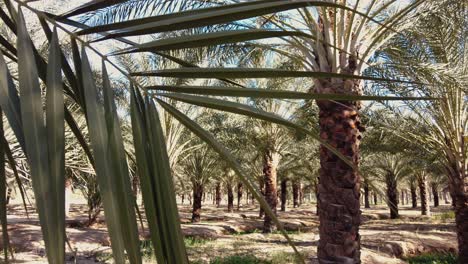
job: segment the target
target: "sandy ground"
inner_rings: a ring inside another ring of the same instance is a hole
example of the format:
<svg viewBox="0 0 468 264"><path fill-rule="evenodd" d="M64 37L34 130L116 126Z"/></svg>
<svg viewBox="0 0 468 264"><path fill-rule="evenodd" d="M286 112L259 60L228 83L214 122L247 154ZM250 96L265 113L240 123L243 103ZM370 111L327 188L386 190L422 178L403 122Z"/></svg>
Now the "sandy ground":
<svg viewBox="0 0 468 264"><path fill-rule="evenodd" d="M250 254L270 260L274 263L294 263L293 251L281 234L261 234L262 219L258 218L258 209L253 205L248 205L233 213L227 213L224 206L217 208L210 204L205 204L202 213L202 222L198 224L190 224L190 205L180 205L180 211L183 233L187 236L202 238L199 243L187 246L191 261L208 262L216 257L240 254ZM435 217L429 218L420 216L419 209L412 209L405 205L400 208L401 218L396 220L388 219L389 211L381 204L368 209L363 209L363 223L361 227L362 259L363 263L406 263L402 258L427 252L456 252L456 238L453 219L441 219L440 215L451 210L447 204L433 209ZM96 263L105 256L110 255L109 241L103 217L99 218L101 222L90 227L84 227L79 223L84 223L87 216L85 202L75 198L71 208L71 214L67 222L67 235L73 248L77 253L76 263ZM21 204L13 202L8 209L8 218L10 239L15 252L15 263L46 263L43 243L37 216L32 208L28 219ZM299 250L307 260L307 263L317 263L315 258L318 239L318 219L315 213L315 204L305 204L298 208L290 208L285 212L279 212L279 217ZM72 251L67 247L68 263L74 263ZM148 237L148 231L140 228L142 240ZM147 259L146 263L154 263L153 259Z"/></svg>

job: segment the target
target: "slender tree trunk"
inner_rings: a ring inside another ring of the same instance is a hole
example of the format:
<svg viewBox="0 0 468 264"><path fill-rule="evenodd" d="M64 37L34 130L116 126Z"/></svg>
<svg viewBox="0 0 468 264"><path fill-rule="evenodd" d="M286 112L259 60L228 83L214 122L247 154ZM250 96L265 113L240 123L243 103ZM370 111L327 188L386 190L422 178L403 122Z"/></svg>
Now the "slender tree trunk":
<svg viewBox="0 0 468 264"><path fill-rule="evenodd" d="M410 184L410 189L412 204L412 208L416 208L417 206L417 200L416 185L414 181L411 181Z"/></svg>
<svg viewBox="0 0 468 264"><path fill-rule="evenodd" d="M12 195L13 189L9 187L7 189L6 204L7 206L10 202L10 200Z"/></svg>
<svg viewBox="0 0 468 264"><path fill-rule="evenodd" d="M202 184L197 182L193 182L193 203L192 216L192 220L191 218L192 223L200 222L201 218L201 212L204 189Z"/></svg>
<svg viewBox="0 0 468 264"><path fill-rule="evenodd" d="M350 101L335 102L318 100L320 133L321 139L326 141L354 164L354 169L324 146L320 146L320 163L321 167L319 171L320 176L319 189L319 219L320 223L319 230L320 238L318 246L318 258L320 263L360 263L360 244L359 225L361 221L360 200L360 177L357 169L359 161L359 146L361 138L360 132L364 130L359 117L360 102ZM316 82L316 90L320 93L339 93L362 94L359 80L349 80L341 81L324 79ZM356 59L352 55L348 60L349 68L344 71L350 74L355 74Z"/></svg>
<svg viewBox="0 0 468 264"><path fill-rule="evenodd" d="M242 206L242 201L241 201L243 194L243 185L242 183L238 183L237 188L237 210L239 211Z"/></svg>
<svg viewBox="0 0 468 264"><path fill-rule="evenodd" d="M316 179L318 180L314 182L314 189L316 201L316 215L319 215L320 210L319 209L320 204L319 201L319 196L318 185L319 179Z"/></svg>
<svg viewBox="0 0 468 264"><path fill-rule="evenodd" d="M448 194L446 189L444 189L442 193L443 195L445 205L446 204L450 204L448 197Z"/></svg>
<svg viewBox="0 0 468 264"><path fill-rule="evenodd" d="M394 175L389 175L386 180L387 190L388 207L390 208L390 217L391 219L395 219L399 217L398 206L398 197L397 182L393 176Z"/></svg>
<svg viewBox="0 0 468 264"><path fill-rule="evenodd" d="M370 208L370 196L369 198L370 194L369 185L367 181L364 181L364 196L365 208Z"/></svg>
<svg viewBox="0 0 468 264"><path fill-rule="evenodd" d="M221 191L221 183L218 181L216 185L215 193L215 197L216 207L220 208L221 198L222 200Z"/></svg>
<svg viewBox="0 0 468 264"><path fill-rule="evenodd" d="M436 183L432 183L431 186L432 195L433 197L434 207L438 207L439 205L439 198L438 187Z"/></svg>
<svg viewBox="0 0 468 264"><path fill-rule="evenodd" d="M231 182L228 182L227 185L228 204L228 212L231 213L234 211L234 200L233 187Z"/></svg>
<svg viewBox="0 0 468 264"><path fill-rule="evenodd" d="M377 194L374 190L373 195L374 205L377 205L378 203L378 199Z"/></svg>
<svg viewBox="0 0 468 264"><path fill-rule="evenodd" d="M267 150L264 154L263 159L264 163L263 165L263 169L265 185L265 197L267 202L274 214L276 214L277 210L277 168L279 160L279 154L271 150ZM268 214L265 214L264 220L263 233L270 233L275 230L275 226L271 218Z"/></svg>
<svg viewBox="0 0 468 264"><path fill-rule="evenodd" d="M299 184L299 206L303 204L304 200L304 190L302 181L300 181Z"/></svg>
<svg viewBox="0 0 468 264"><path fill-rule="evenodd" d="M287 193L287 179L282 179L281 182L281 211L285 212L286 211Z"/></svg>
<svg viewBox="0 0 468 264"><path fill-rule="evenodd" d="M430 209L427 192L427 176L424 174L422 174L418 176L418 183L420 191L421 209L421 214L424 215L430 216Z"/></svg>
<svg viewBox="0 0 468 264"><path fill-rule="evenodd" d="M300 201L299 203L300 195L300 182L298 180L294 180L292 183L293 199L293 208L296 208L300 206Z"/></svg>
<svg viewBox="0 0 468 264"><path fill-rule="evenodd" d="M181 198L181 203L183 206L185 198L185 193L182 193Z"/></svg>
<svg viewBox="0 0 468 264"><path fill-rule="evenodd" d="M265 194L265 184L264 177L260 177L259 182L260 191L264 198L266 199ZM260 205L259 213L259 217L262 218L264 217L264 211L262 207Z"/></svg>
<svg viewBox="0 0 468 264"><path fill-rule="evenodd" d="M405 205L405 198L404 191L402 188L400 191L400 196L401 196L400 200L402 205Z"/></svg>
<svg viewBox="0 0 468 264"><path fill-rule="evenodd" d="M67 178L65 181L65 192L64 190L65 196L65 217L69 217L70 207L71 202L72 186L72 182L70 178Z"/></svg>

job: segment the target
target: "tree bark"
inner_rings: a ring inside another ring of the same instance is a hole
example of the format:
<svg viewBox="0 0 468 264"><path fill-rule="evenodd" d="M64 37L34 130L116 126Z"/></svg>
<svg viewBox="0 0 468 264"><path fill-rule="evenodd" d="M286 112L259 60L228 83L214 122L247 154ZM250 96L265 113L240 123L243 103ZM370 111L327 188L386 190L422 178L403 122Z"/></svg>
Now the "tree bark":
<svg viewBox="0 0 468 264"><path fill-rule="evenodd" d="M370 208L370 190L369 185L367 181L364 181L364 198L365 208Z"/></svg>
<svg viewBox="0 0 468 264"><path fill-rule="evenodd" d="M242 199L241 201L243 194L243 185L242 183L238 183L237 188L237 210L239 211L242 206Z"/></svg>
<svg viewBox="0 0 468 264"><path fill-rule="evenodd" d="M228 212L231 213L234 211L234 200L233 187L230 181L229 183L228 181L227 185L228 203Z"/></svg>
<svg viewBox="0 0 468 264"><path fill-rule="evenodd" d="M360 108L360 102L346 101L335 102L318 100L320 133L320 137L336 149L355 165L354 169L324 146L320 146L320 166L319 174L320 180L318 189L319 193L319 219L320 223L319 230L320 238L318 246L318 258L320 263L360 263L360 244L359 225L361 221L360 200L360 177L358 173L360 134L365 129L361 124L358 112ZM320 80L317 89L319 93L342 93L361 94L360 82L356 80L339 81L335 80ZM356 60L352 55L349 59L349 68L344 71L354 75Z"/></svg>
<svg viewBox="0 0 468 264"><path fill-rule="evenodd" d="M443 195L445 205L446 204L450 204L448 197L448 194L446 189L444 189L442 193Z"/></svg>
<svg viewBox="0 0 468 264"><path fill-rule="evenodd" d="M405 205L405 194L403 189L401 189L400 194L401 192L401 196L400 200L402 205Z"/></svg>
<svg viewBox="0 0 468 264"><path fill-rule="evenodd" d="M439 205L439 198L438 187L436 183L432 183L431 186L432 195L433 197L434 207L438 207Z"/></svg>
<svg viewBox="0 0 468 264"><path fill-rule="evenodd" d="M264 177L260 177L259 181L259 185L260 191L264 198L266 199L265 194L265 184ZM260 206L259 213L259 217L262 218L264 217L264 211L262 207L263 206Z"/></svg>
<svg viewBox="0 0 468 264"><path fill-rule="evenodd" d="M181 198L181 203L183 206L185 198L185 193L182 193Z"/></svg>
<svg viewBox="0 0 468 264"><path fill-rule="evenodd" d="M388 201L387 203L390 210L390 217L391 219L395 219L399 217L398 206L398 197L397 182L393 176L394 175L389 175L386 180L387 190L387 197Z"/></svg>
<svg viewBox="0 0 468 264"><path fill-rule="evenodd" d="M422 174L418 176L418 183L420 191L421 209L421 214L424 215L430 216L430 209L427 192L427 176L424 174Z"/></svg>
<svg viewBox="0 0 468 264"><path fill-rule="evenodd" d="M221 183L219 182L217 182L215 190L215 197L216 207L220 208L221 198L222 200L221 193Z"/></svg>
<svg viewBox="0 0 468 264"><path fill-rule="evenodd" d="M320 210L319 209L319 204L320 206L319 200L319 196L318 185L319 179L316 180L318 181L314 181L314 190L316 198L316 215L319 215Z"/></svg>
<svg viewBox="0 0 468 264"><path fill-rule="evenodd" d="M378 203L378 197L376 192L374 190L373 195L374 205L377 205Z"/></svg>
<svg viewBox="0 0 468 264"><path fill-rule="evenodd" d="M287 179L282 179L281 182L281 211L285 212L286 211L287 193Z"/></svg>
<svg viewBox="0 0 468 264"><path fill-rule="evenodd" d="M450 194L452 198L452 203L454 203L455 219L457 231L458 249L458 262L461 264L468 263L468 178L465 173L466 173L466 169L458 168L457 163L448 168L449 180L449 188Z"/></svg>
<svg viewBox="0 0 468 264"><path fill-rule="evenodd" d="M294 180L292 183L293 199L293 208L296 208L300 206L300 182L298 180Z"/></svg>
<svg viewBox="0 0 468 264"><path fill-rule="evenodd" d="M204 189L202 184L197 182L193 182L193 202L192 217L191 222L193 223L200 222L201 218L201 212Z"/></svg>
<svg viewBox="0 0 468 264"><path fill-rule="evenodd" d="M412 208L416 208L417 206L417 200L416 185L414 181L411 181L410 184L410 188L412 204Z"/></svg>
<svg viewBox="0 0 468 264"><path fill-rule="evenodd" d="M274 214L278 213L277 212L277 168L279 161L279 153L275 152L268 148L263 155L263 170L265 185L265 198L267 202ZM265 214L264 221L263 229L263 233L270 233L276 230L275 226L271 218L268 214Z"/></svg>

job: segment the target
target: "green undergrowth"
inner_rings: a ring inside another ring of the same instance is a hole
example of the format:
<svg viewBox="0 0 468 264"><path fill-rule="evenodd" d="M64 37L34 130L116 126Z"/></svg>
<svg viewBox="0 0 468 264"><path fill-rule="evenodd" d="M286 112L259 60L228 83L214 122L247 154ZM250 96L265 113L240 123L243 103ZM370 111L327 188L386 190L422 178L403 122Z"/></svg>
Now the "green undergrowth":
<svg viewBox="0 0 468 264"><path fill-rule="evenodd" d="M411 257L406 259L409 263L410 264L457 264L457 256L451 253L432 253L428 254L424 254L419 256Z"/></svg>

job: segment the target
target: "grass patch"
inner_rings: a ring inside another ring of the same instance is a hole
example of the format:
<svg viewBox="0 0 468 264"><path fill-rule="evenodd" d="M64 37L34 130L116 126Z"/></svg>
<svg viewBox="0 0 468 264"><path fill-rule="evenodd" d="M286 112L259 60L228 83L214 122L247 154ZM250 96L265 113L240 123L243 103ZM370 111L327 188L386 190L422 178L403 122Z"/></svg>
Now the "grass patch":
<svg viewBox="0 0 468 264"><path fill-rule="evenodd" d="M263 260L256 257L252 255L233 255L235 256L230 256L221 258L219 257L211 261L210 264L272 264L272 262Z"/></svg>
<svg viewBox="0 0 468 264"><path fill-rule="evenodd" d="M454 220L455 218L455 212L453 211L448 211L443 213L434 215L433 218L435 220L445 221L450 220Z"/></svg>
<svg viewBox="0 0 468 264"><path fill-rule="evenodd" d="M184 240L186 247L194 247L203 245L213 240L214 239L208 239L197 237L185 237Z"/></svg>
<svg viewBox="0 0 468 264"><path fill-rule="evenodd" d="M432 253L430 254L425 254L418 256L407 258L407 261L411 264L457 264L457 256L451 253L447 253L445 254L441 253L437 253L437 254Z"/></svg>

